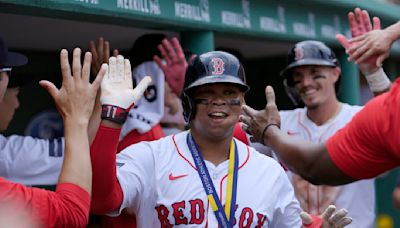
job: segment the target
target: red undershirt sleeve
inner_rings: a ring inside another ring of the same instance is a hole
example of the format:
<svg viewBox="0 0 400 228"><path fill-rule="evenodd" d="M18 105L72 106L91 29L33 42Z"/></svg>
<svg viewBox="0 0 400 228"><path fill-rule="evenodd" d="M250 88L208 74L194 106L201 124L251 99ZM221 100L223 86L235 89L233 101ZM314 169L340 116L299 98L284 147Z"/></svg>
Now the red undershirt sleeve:
<svg viewBox="0 0 400 228"><path fill-rule="evenodd" d="M97 214L105 214L119 209L123 200L123 193L116 175L116 156L120 132L122 130L105 127L106 126L101 125L91 146L91 158L93 174L92 197L91 212Z"/></svg>
<svg viewBox="0 0 400 228"><path fill-rule="evenodd" d="M58 184L55 192L45 190L37 188L32 188L24 186L20 184L12 183L4 179L0 178L0 198L1 202L9 202L16 203L19 209L21 207L21 213L27 212L31 214L34 219L37 219L40 224L45 227L83 227L87 226L90 203L90 196L88 192L76 185L71 183L64 183Z"/></svg>

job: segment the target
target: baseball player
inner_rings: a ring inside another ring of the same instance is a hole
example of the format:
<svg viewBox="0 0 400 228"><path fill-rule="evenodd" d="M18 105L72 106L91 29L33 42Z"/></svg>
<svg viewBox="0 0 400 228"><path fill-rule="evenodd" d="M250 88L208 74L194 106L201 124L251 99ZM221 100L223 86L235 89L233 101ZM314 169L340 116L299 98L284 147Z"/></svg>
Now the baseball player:
<svg viewBox="0 0 400 228"><path fill-rule="evenodd" d="M315 144L299 140L295 140L279 129L280 119L274 100L274 93L272 87L266 87L267 105L263 111L256 111L248 107L244 107L246 114L240 117L243 124L243 128L252 134L252 140L271 146L280 158L291 169L313 183L334 185L347 183L362 179L374 177L384 172L399 166L400 162L399 156L400 146L398 138L400 134L399 124L400 81L398 78L391 87L389 92L384 93L368 102L362 110L358 112L346 126L337 132L324 143ZM400 28L395 24L383 30L373 30L360 37L373 40L379 39L383 42L393 43L393 32L400 34ZM375 51L366 54L369 58L373 57L373 63L381 63L379 56L389 56L390 47L376 49L370 46ZM369 82L371 88L386 88L390 86L385 79L377 77ZM347 50L358 43L352 43L341 35L337 37ZM381 39L375 34L381 34ZM374 44L369 41L368 45Z"/></svg>
<svg viewBox="0 0 400 228"><path fill-rule="evenodd" d="M92 212L116 215L129 208L136 213L138 227L170 227L174 225L208 227L252 226L257 227L301 227L299 204L295 198L293 189L283 169L274 160L259 153L232 137L232 132L240 113L240 107L244 100L244 93L248 90L243 69L236 57L224 52L208 52L195 58L188 68L186 75L183 96L184 117L190 124L191 130L151 142L141 142L128 147L116 155L119 134L123 119L131 102L127 97L116 94L102 101L103 110L115 107L117 115L113 116L106 112L102 113L102 124L91 148L93 171L98 180L93 182ZM343 210L331 217L334 209L330 208L324 215L326 227L343 227L351 221ZM120 83L119 92L124 92L131 83ZM125 65L125 71L129 71L130 66ZM112 77L108 80L118 80Z"/></svg>
<svg viewBox="0 0 400 228"><path fill-rule="evenodd" d="M60 226L83 227L87 222L90 202L91 182L91 169L89 157L89 146L87 132L87 124L94 105L94 99L100 84L100 82L106 70L103 68L96 79L91 85L88 81L91 55L87 52L82 69L80 59L81 53L80 49L74 49L73 70L72 75L68 59L68 55L66 50L61 51L60 58L63 76L63 83L60 91L51 83L47 81L41 81L40 83L53 97L65 123L66 147L66 154L62 170L56 192L52 192L34 188L29 188L19 184L13 183L0 177L0 206L7 205L15 209L14 213L24 216L27 214L32 218L30 226L34 227L38 226L51 227ZM0 93L3 97L11 71L11 67L26 64L27 58L23 56L8 52L3 40L0 35L0 58L1 86ZM4 214L4 208L0 208ZM3 214L6 218L9 216Z"/></svg>

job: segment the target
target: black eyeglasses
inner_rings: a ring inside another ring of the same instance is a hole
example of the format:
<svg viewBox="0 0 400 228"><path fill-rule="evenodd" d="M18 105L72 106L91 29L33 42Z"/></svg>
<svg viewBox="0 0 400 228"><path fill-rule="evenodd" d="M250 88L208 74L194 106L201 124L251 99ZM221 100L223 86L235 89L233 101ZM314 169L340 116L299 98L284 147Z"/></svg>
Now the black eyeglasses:
<svg viewBox="0 0 400 228"><path fill-rule="evenodd" d="M6 68L0 68L0 74L2 72L6 72L9 77L11 76L11 74L12 68L8 67L4 67Z"/></svg>

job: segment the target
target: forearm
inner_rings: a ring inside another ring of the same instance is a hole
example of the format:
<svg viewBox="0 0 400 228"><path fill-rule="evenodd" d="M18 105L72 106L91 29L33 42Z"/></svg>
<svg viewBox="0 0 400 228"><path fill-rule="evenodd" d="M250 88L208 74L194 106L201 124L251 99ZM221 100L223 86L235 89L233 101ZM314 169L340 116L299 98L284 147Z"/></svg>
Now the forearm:
<svg viewBox="0 0 400 228"><path fill-rule="evenodd" d="M65 124L65 153L64 160L59 179L59 183L72 183L77 185L91 194L92 175L92 171L89 152L89 142L87 132L88 124L87 122L74 119L67 117L64 122Z"/></svg>
<svg viewBox="0 0 400 228"><path fill-rule="evenodd" d="M273 148L279 158L288 168L301 176L305 179L314 184L335 185L340 185L354 181L354 179L350 177L343 172L333 163L327 150L325 144L315 144L310 142L299 140L295 140L290 136L281 131L275 126L271 126L267 131L265 135L264 142Z"/></svg>
<svg viewBox="0 0 400 228"><path fill-rule="evenodd" d="M88 132L89 141L90 145L92 144L97 132L101 122L101 111L100 96L100 92L98 92L95 103L94 107L93 112L89 121Z"/></svg>
<svg viewBox="0 0 400 228"><path fill-rule="evenodd" d="M396 23L391 25L384 30L387 31L388 35L389 39L390 38L389 42L393 43L394 42L399 39L400 39L400 21L396 22Z"/></svg>
<svg viewBox="0 0 400 228"><path fill-rule="evenodd" d="M94 141L91 147L91 157L93 169L93 189L91 211L97 214L102 214L110 212L120 207L122 200L122 191L116 176L116 155L120 131L121 130L109 127L113 123L109 121L103 121L104 124L101 125ZM111 123L107 124L107 122Z"/></svg>

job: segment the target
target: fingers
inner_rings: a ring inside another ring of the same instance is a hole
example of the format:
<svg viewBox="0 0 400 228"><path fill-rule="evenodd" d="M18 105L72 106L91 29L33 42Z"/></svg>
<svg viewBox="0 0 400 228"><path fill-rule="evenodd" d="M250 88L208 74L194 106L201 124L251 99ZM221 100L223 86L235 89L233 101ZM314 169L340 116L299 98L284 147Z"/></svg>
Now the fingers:
<svg viewBox="0 0 400 228"><path fill-rule="evenodd" d="M352 223L352 218L348 217L346 217L344 218L337 223L336 227L337 227L341 228L346 226Z"/></svg>
<svg viewBox="0 0 400 228"><path fill-rule="evenodd" d="M135 103L140 99L144 92L150 84L151 82L152 81L150 76L145 76L139 83L136 87L133 92L133 94L134 100L133 98L134 103Z"/></svg>
<svg viewBox="0 0 400 228"><path fill-rule="evenodd" d="M177 55L175 50L172 46L172 45L169 41L168 39L164 39L162 42L162 44L166 50L167 52L167 56L171 59L169 60L174 61L177 57Z"/></svg>
<svg viewBox="0 0 400 228"><path fill-rule="evenodd" d="M337 223L346 216L348 212L344 209L341 209L335 213L329 218L329 222L332 223L336 224Z"/></svg>
<svg viewBox="0 0 400 228"><path fill-rule="evenodd" d="M256 115L257 111L250 107L246 105L243 105L242 107L242 111L243 110L245 115L250 116L248 117L252 118ZM249 125L250 122L247 122L245 123Z"/></svg>
<svg viewBox="0 0 400 228"><path fill-rule="evenodd" d="M109 79L113 79L116 75L117 71L117 58L115 57L110 57L109 60L108 75L107 75Z"/></svg>
<svg viewBox="0 0 400 228"><path fill-rule="evenodd" d="M93 61L92 65L93 69L99 69L100 67L99 62L97 61L99 57L98 56L98 55L94 41L90 41L89 46L90 51L92 54L92 58L96 61Z"/></svg>
<svg viewBox="0 0 400 228"><path fill-rule="evenodd" d="M53 83L49 81L45 80L41 80L39 83L41 87L42 86L45 90L46 89L49 94L50 94L53 99L56 99L57 95L59 91Z"/></svg>
<svg viewBox="0 0 400 228"><path fill-rule="evenodd" d="M108 62L110 55L110 46L108 41L104 41L104 45L103 49L104 53L102 61L104 63L108 63Z"/></svg>
<svg viewBox="0 0 400 228"><path fill-rule="evenodd" d="M162 70L163 70L163 72L166 67L161 59L156 55L153 57L153 59Z"/></svg>
<svg viewBox="0 0 400 228"><path fill-rule="evenodd" d="M348 50L349 55L350 53L350 58L354 60L355 60L359 59L361 55L365 55L364 53L369 49L369 45L368 44L364 42L365 43L361 43L358 45L354 45L350 48Z"/></svg>
<svg viewBox="0 0 400 228"><path fill-rule="evenodd" d="M95 79L92 84L92 86L93 86L95 90L99 90L98 89L103 82L104 81L106 80L103 80L108 70L108 65L106 64L102 64L102 65Z"/></svg>
<svg viewBox="0 0 400 228"><path fill-rule="evenodd" d="M74 80L80 80L81 78L81 72L82 68L81 63L81 49L79 48L75 48L73 51L72 69L72 73L73 73Z"/></svg>
<svg viewBox="0 0 400 228"><path fill-rule="evenodd" d="M132 89L133 85L132 80L131 65L129 59L125 59L124 62L124 81L130 85Z"/></svg>
<svg viewBox="0 0 400 228"><path fill-rule="evenodd" d="M123 81L125 77L124 66L125 65L124 62L124 57L122 55L118 55L116 61L116 73L115 77L117 78L114 78L118 81Z"/></svg>
<svg viewBox="0 0 400 228"><path fill-rule="evenodd" d="M86 52L84 58L84 60L82 70L82 80L85 82L89 82L90 74L91 65L92 59L92 54L90 52Z"/></svg>
<svg viewBox="0 0 400 228"><path fill-rule="evenodd" d="M99 59L99 61L102 61L104 58L104 41L103 37L101 37L98 39L97 48L97 52Z"/></svg>
<svg viewBox="0 0 400 228"><path fill-rule="evenodd" d="M333 214L335 212L336 208L334 205L329 205L322 214L321 217L324 221L329 221L329 219Z"/></svg>
<svg viewBox="0 0 400 228"><path fill-rule="evenodd" d="M176 37L173 37L171 41L173 47L176 52L177 57L180 59L185 59L185 56L181 45L179 41Z"/></svg>
<svg viewBox="0 0 400 228"><path fill-rule="evenodd" d="M158 44L158 48L161 54L162 57L166 62L168 66L171 62L171 59L169 58L166 50L163 45L163 44L162 42L159 46Z"/></svg>
<svg viewBox="0 0 400 228"><path fill-rule="evenodd" d="M266 97L267 101L267 105L265 106L276 106L275 101L275 94L273 88L271 86L267 86L265 90Z"/></svg>
<svg viewBox="0 0 400 228"><path fill-rule="evenodd" d="M246 117L241 115L240 118L241 123L240 124L241 129L247 133L247 134L251 135L250 131L249 130L249 125L242 122L248 122L246 121L245 121L241 118L246 118Z"/></svg>
<svg viewBox="0 0 400 228"><path fill-rule="evenodd" d="M348 49L350 46L349 40L343 35L342 34L338 34L337 33L336 38L342 46L346 49Z"/></svg>
<svg viewBox="0 0 400 228"><path fill-rule="evenodd" d="M114 49L113 52L113 56L115 57L119 55L119 50L118 49Z"/></svg>
<svg viewBox="0 0 400 228"><path fill-rule="evenodd" d="M307 213L303 211L300 214L300 215L303 225L309 225L313 222L311 216Z"/></svg>
<svg viewBox="0 0 400 228"><path fill-rule="evenodd" d="M387 55L385 54L381 54L376 60L376 65L377 67L381 67L384 60L386 59Z"/></svg>
<svg viewBox="0 0 400 228"><path fill-rule="evenodd" d="M376 17L373 17L373 30L381 30L381 23L380 18Z"/></svg>
<svg viewBox="0 0 400 228"><path fill-rule="evenodd" d="M357 31L359 31L357 25L358 27L357 22L355 16L353 12L349 12L348 15L349 26L350 28L352 37L356 37L360 35L361 34Z"/></svg>
<svg viewBox="0 0 400 228"><path fill-rule="evenodd" d="M368 32L372 30L372 26L370 18L368 11L364 10L362 10L362 14L361 15L362 21L364 28L365 32Z"/></svg>
<svg viewBox="0 0 400 228"><path fill-rule="evenodd" d="M68 51L66 49L62 49L60 53L60 60L61 70L62 74L63 82L67 82L71 80L71 71L69 62L68 57Z"/></svg>

